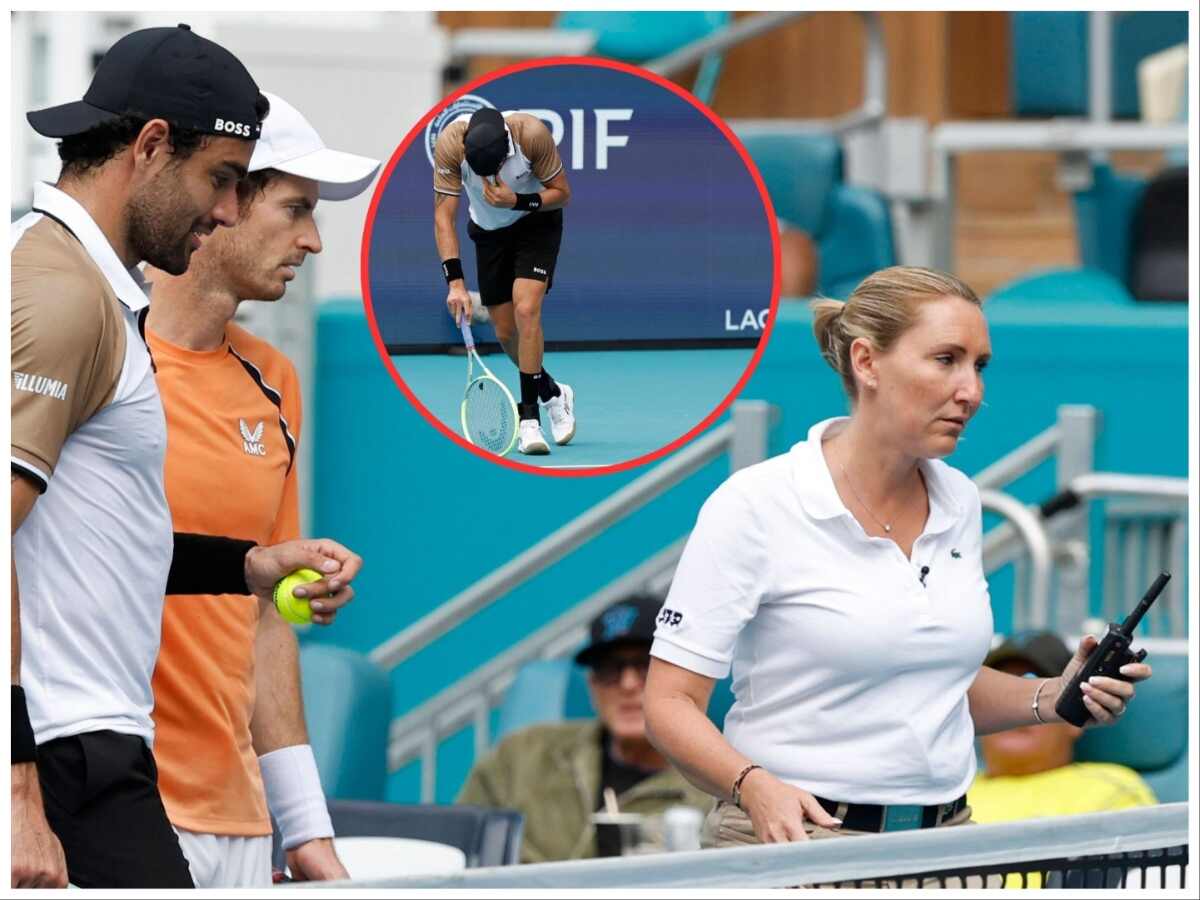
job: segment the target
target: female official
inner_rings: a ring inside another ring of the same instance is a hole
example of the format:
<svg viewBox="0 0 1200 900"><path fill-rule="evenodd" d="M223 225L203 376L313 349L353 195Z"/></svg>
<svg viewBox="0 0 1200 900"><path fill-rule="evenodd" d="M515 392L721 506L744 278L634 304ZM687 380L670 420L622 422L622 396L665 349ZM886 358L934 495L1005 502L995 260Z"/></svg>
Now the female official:
<svg viewBox="0 0 1200 900"><path fill-rule="evenodd" d="M720 800L705 824L706 843L719 846L959 824L971 818L964 797L975 773L974 737L1031 723L1056 721L1055 698L1097 643L1086 637L1060 677L1036 682L982 667L994 628L981 558L981 507L977 488L964 474L944 463L983 401L983 372L991 353L987 327L976 294L957 278L923 268L893 267L868 276L845 303L828 299L814 302L814 332L823 357L842 376L852 414L817 423L790 452L737 472L707 500L686 546L658 624L644 701L649 737L691 781ZM1134 693L1132 684L1102 677L1085 687L1085 704L1097 723L1113 723ZM704 714L714 684L732 669L735 702L720 733ZM1121 671L1135 681L1150 677L1150 667L1132 663Z"/></svg>

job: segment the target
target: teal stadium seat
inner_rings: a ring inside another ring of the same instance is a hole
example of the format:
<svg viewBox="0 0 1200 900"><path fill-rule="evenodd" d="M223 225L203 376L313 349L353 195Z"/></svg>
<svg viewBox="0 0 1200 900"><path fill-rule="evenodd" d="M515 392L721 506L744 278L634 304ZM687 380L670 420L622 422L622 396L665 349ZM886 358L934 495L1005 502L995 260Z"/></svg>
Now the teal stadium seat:
<svg viewBox="0 0 1200 900"><path fill-rule="evenodd" d="M346 800L384 800L386 791L388 736L391 718L391 687L387 675L364 656L353 651L324 644L307 643L301 646L300 656L306 721L325 796Z"/></svg>
<svg viewBox="0 0 1200 900"><path fill-rule="evenodd" d="M586 670L569 659L533 661L521 667L501 704L494 739L498 741L509 734L534 724L595 717L586 680ZM710 718L720 727L733 701L729 677L715 685L708 712Z"/></svg>
<svg viewBox="0 0 1200 900"><path fill-rule="evenodd" d="M805 232L817 243L819 259L818 292L825 296L845 299L866 275L896 263L891 218L885 198L875 190L843 184L843 154L836 137L828 133L760 131L748 126L736 130L759 170L780 221Z"/></svg>
<svg viewBox="0 0 1200 900"><path fill-rule="evenodd" d="M1061 303L1085 303L1090 308L1104 304L1112 304L1134 306L1135 302L1125 285L1107 273L1096 269L1078 269L1056 268L1023 276L995 290L988 298L988 304L1021 302L1049 306Z"/></svg>
<svg viewBox="0 0 1200 900"><path fill-rule="evenodd" d="M592 51L598 55L625 62L640 64L666 55L686 45L706 37L729 24L731 13L719 11L637 12L566 11L559 14L555 27L573 30L591 30L597 34L597 41ZM706 103L711 103L722 64L722 54L709 54L702 62L693 90L696 97Z"/></svg>
<svg viewBox="0 0 1200 900"><path fill-rule="evenodd" d="M1083 266L1105 272L1123 284L1128 284L1133 216L1145 189L1145 178L1115 171L1107 164L1093 165L1092 187L1074 194L1074 202L1081 261Z"/></svg>
<svg viewBox="0 0 1200 900"><path fill-rule="evenodd" d="M1011 32L1011 89L1013 112L1018 117L1083 116L1088 115L1089 77L1088 48L1088 12L1014 12L1010 14ZM1113 12L1112 17L1112 109L1114 118L1138 118L1139 112L1136 66L1146 57L1174 45L1188 42L1187 12Z"/></svg>
<svg viewBox="0 0 1200 900"><path fill-rule="evenodd" d="M1093 164L1092 184L1088 189L1074 193L1074 202L1081 268L1040 271L1019 277L997 289L989 298L990 302L1020 300L1033 301L1066 301L1109 302L1134 305L1136 301L1131 290L1134 218L1147 186L1145 177L1117 171L1106 163Z"/></svg>

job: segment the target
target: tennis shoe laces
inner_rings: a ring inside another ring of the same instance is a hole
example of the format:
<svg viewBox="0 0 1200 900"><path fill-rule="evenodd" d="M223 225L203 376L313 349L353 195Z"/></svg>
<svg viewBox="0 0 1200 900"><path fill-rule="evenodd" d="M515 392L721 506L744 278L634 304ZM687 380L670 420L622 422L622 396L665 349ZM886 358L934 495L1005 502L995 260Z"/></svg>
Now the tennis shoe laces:
<svg viewBox="0 0 1200 900"><path fill-rule="evenodd" d="M520 453L528 455L545 455L551 452L544 436L539 423L536 419L525 419L520 421L517 448Z"/></svg>
<svg viewBox="0 0 1200 900"><path fill-rule="evenodd" d="M566 445L571 441L575 433L574 393L572 387L559 381L560 394L543 403L550 420L552 434L556 445Z"/></svg>

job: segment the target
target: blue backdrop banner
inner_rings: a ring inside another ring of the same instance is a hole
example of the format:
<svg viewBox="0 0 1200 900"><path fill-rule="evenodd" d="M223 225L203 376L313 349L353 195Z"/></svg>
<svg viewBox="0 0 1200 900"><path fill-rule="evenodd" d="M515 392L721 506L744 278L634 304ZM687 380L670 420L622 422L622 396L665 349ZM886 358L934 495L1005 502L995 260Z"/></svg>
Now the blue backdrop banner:
<svg viewBox="0 0 1200 900"><path fill-rule="evenodd" d="M440 128L461 114L485 106L534 114L547 124L558 146L571 192L554 282L542 312L548 349L611 349L754 345L762 334L771 302L773 279L773 221L744 157L702 108L658 82L621 69L585 64L554 64L511 73L477 87L439 112L405 150L386 178L368 233L368 294L380 336L390 354L444 351L461 343L445 305L446 289L433 236L432 147ZM460 248L469 290L478 289L473 243L466 235L466 194L462 196L458 217ZM488 326L475 329L479 341L495 341Z"/></svg>

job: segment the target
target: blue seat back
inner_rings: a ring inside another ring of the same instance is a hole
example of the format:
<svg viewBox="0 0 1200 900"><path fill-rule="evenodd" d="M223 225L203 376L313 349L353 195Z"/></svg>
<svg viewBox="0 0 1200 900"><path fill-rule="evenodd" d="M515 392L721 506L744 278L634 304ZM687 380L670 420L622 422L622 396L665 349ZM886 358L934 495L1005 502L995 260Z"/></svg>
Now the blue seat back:
<svg viewBox="0 0 1200 900"><path fill-rule="evenodd" d="M1082 116L1088 113L1089 83L1089 25L1087 12L1012 12L1011 17L1011 89L1014 114L1018 116ZM1187 12L1113 12L1112 17L1112 111L1116 118L1136 118L1139 113L1136 67L1145 57L1177 44L1187 42Z"/></svg>
<svg viewBox="0 0 1200 900"><path fill-rule="evenodd" d="M1147 658L1153 669L1153 678L1137 686L1137 694L1124 716L1113 726L1086 730L1076 746L1076 758L1081 761L1118 763L1138 770L1162 803L1188 800L1188 659L1186 654L1152 654Z"/></svg>
<svg viewBox="0 0 1200 900"><path fill-rule="evenodd" d="M1106 303L1133 305L1135 301L1124 284L1099 269L1085 268L1081 269L1052 269L1023 276L998 288L988 298L989 306L998 302L1025 302L1040 305L1077 302L1091 306Z"/></svg>
<svg viewBox="0 0 1200 900"><path fill-rule="evenodd" d="M817 244L819 257L818 292L826 296L845 298L866 275L896 263L890 215L885 199L874 190L843 184L843 155L837 139L829 133L760 131L745 127L737 132L762 175L777 215L785 224L808 233Z"/></svg>
<svg viewBox="0 0 1200 900"><path fill-rule="evenodd" d="M707 36L728 23L731 14L717 11L639 12L566 11L559 14L556 23L558 28L577 30L591 30L598 34L594 52L599 55L627 62L639 63L665 55L687 44Z"/></svg>
<svg viewBox="0 0 1200 900"><path fill-rule="evenodd" d="M1145 189L1145 179L1115 171L1106 163L1093 166L1092 187L1074 194L1074 202L1081 261L1084 266L1105 272L1126 286L1129 282L1133 217Z"/></svg>
<svg viewBox="0 0 1200 900"><path fill-rule="evenodd" d="M361 654L331 645L309 643L302 646L300 655L306 723L326 796L349 800L383 800L386 792L388 738L391 716L391 688L387 675Z"/></svg>
<svg viewBox="0 0 1200 900"><path fill-rule="evenodd" d="M501 704L494 739L498 741L509 734L534 724L579 719L592 719L596 715L588 689L586 671L569 659L533 661L521 667ZM733 701L729 677L715 685L708 712L709 716L720 728Z"/></svg>

